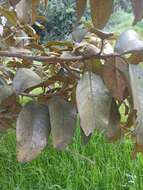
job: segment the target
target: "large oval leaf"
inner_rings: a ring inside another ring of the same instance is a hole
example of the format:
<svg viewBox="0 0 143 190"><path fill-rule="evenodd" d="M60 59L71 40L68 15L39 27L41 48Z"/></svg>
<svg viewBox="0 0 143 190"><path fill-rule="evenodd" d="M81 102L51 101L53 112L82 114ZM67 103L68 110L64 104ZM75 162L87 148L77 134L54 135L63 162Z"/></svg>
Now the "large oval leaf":
<svg viewBox="0 0 143 190"><path fill-rule="evenodd" d="M143 41L141 40L140 39L139 35L133 30L128 30L122 33L121 34L118 39L115 46L115 51L120 54L131 53L131 52L142 51L143 49Z"/></svg>
<svg viewBox="0 0 143 190"><path fill-rule="evenodd" d="M76 126L76 111L74 107L71 103L66 101L60 97L54 97L50 100L49 105L49 109L51 125L51 130L53 145L58 149L63 149L69 144L73 137L75 128Z"/></svg>
<svg viewBox="0 0 143 190"><path fill-rule="evenodd" d="M16 93L20 93L24 91L29 88L39 84L42 82L41 78L33 71L30 69L25 68L22 68L18 69L18 70L13 80L13 86L16 92Z"/></svg>
<svg viewBox="0 0 143 190"><path fill-rule="evenodd" d="M17 120L16 128L17 148L17 157L20 162L26 162L30 161L36 157L44 148L47 144L47 140L50 133L50 121L49 116L48 107L43 105L39 105L35 103L30 103L26 104L20 113Z"/></svg>
<svg viewBox="0 0 143 190"><path fill-rule="evenodd" d="M92 132L93 134L94 129L104 130L107 129L107 128L110 112L111 103L112 99L110 95L108 90L99 76L90 72L85 72L87 73L84 73L83 77L78 83L76 91L76 96L77 106L80 118L81 126L86 136L89 136Z"/></svg>
<svg viewBox="0 0 143 190"><path fill-rule="evenodd" d="M143 69L136 65L131 65L130 63L129 67L130 85L132 93L133 101L134 110L136 110L137 117L137 121L136 125L137 125L135 132L136 136L136 143L135 152L139 151L143 152Z"/></svg>
<svg viewBox="0 0 143 190"><path fill-rule="evenodd" d="M90 4L91 12L92 20L95 27L100 28L100 29L104 27L109 19L113 11L113 4L114 0L90 0Z"/></svg>

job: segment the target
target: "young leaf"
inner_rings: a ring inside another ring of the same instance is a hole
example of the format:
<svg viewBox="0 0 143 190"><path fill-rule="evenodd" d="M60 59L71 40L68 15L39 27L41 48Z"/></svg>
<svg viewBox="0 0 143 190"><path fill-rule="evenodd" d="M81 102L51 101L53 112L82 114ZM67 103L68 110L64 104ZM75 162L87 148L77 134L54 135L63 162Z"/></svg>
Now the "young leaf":
<svg viewBox="0 0 143 190"><path fill-rule="evenodd" d="M131 0L132 4L132 6L135 18L134 19L133 25L140 21L143 17L143 1L141 0Z"/></svg>
<svg viewBox="0 0 143 190"><path fill-rule="evenodd" d="M108 120L110 112L110 108L112 99L110 95L108 90L99 76L90 72L86 72L78 83L76 91L76 98L78 111L79 113L81 126L86 136L89 136L92 132L93 134L94 129L105 130L108 124Z"/></svg>
<svg viewBox="0 0 143 190"><path fill-rule="evenodd" d="M36 158L36 157L44 148L47 144L47 140L49 136L50 132L50 122L48 108L47 106L38 104L31 102L33 103L28 103L28 104L24 106L18 117L16 127L17 148L17 155L18 161L23 162L27 162L32 160Z"/></svg>
<svg viewBox="0 0 143 190"><path fill-rule="evenodd" d="M30 69L25 68L22 68L18 69L18 70L13 80L13 86L17 94L24 91L29 88L37 85L41 83L42 82L40 77L33 71Z"/></svg>
<svg viewBox="0 0 143 190"><path fill-rule="evenodd" d="M76 4L77 14L77 21L79 21L83 15L86 8L87 0L76 0Z"/></svg>
<svg viewBox="0 0 143 190"><path fill-rule="evenodd" d="M101 29L105 26L111 15L113 11L113 4L114 0L90 0L90 4L91 12L92 19L94 26L100 29Z"/></svg>
<svg viewBox="0 0 143 190"><path fill-rule="evenodd" d="M52 139L54 147L55 147L60 150L63 149L69 144L73 137L75 128L76 126L76 111L73 105L60 97L54 96L49 102L49 111L50 115L51 129Z"/></svg>
<svg viewBox="0 0 143 190"><path fill-rule="evenodd" d="M130 81L130 85L132 92L133 101L134 109L135 110L137 111L137 126L135 131L136 137L136 143L135 152L138 151L142 151L143 153L143 110L142 112L143 108L143 69L136 65L131 65L130 63L129 67Z"/></svg>
<svg viewBox="0 0 143 190"><path fill-rule="evenodd" d="M115 51L120 54L130 53L138 51L142 51L143 49L143 41L141 40L140 39L139 35L133 30L128 30L122 33L121 34L118 39L115 46Z"/></svg>

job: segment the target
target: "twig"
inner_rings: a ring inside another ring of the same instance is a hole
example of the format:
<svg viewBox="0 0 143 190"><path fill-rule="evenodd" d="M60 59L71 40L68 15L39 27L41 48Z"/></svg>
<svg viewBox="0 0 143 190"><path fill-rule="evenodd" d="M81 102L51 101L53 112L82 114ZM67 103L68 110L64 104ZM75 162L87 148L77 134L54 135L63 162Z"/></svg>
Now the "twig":
<svg viewBox="0 0 143 190"><path fill-rule="evenodd" d="M19 53L15 53L6 51L0 51L0 57L15 57L21 59L27 59L33 61L41 61L39 62L46 61L52 63L58 63L56 62L63 63L71 61L74 62L87 60L92 58L97 59L102 59L106 60L108 58L115 57L119 57L125 60L125 59L122 55L115 53L113 53L105 55L95 54L91 56L92 55L88 56L76 56L65 58L54 56L36 56L24 54Z"/></svg>

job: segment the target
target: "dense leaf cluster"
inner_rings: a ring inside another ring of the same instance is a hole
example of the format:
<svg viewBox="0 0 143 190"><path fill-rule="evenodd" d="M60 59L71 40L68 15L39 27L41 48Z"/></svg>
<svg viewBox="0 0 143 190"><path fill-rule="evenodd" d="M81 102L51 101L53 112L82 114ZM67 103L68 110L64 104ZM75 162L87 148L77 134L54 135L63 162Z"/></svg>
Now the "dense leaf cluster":
<svg viewBox="0 0 143 190"><path fill-rule="evenodd" d="M114 142L116 140L127 135L134 139L135 145L133 152L133 159L138 151L143 152L143 117L142 113L143 105L142 94L143 90L143 71L138 64L143 61L143 42L140 38L137 33L132 30L125 31L118 38L116 35L100 30L104 27L113 11L114 4L114 0L89 0L93 24L87 24L82 28L78 28L72 32L73 41L51 41L46 44L40 44L40 40L32 26L39 19L43 20L44 18L38 15L36 10L41 2L47 5L48 1L32 0L20 0L10 1L5 2L0 6L1 22L1 41L0 39L1 47L0 55L1 59L0 70L0 130L4 131L12 126L12 123L16 122L17 152L17 157L19 161L24 162L30 161L36 157L44 148L47 144L50 135L51 135L53 146L58 149L64 149L71 141L74 136L76 117L79 113L81 134L84 143L87 143L95 130L103 133L108 141ZM143 17L143 1L131 0L133 11L135 16L134 23L139 22ZM77 24L85 11L87 0L77 0ZM121 116L118 109L123 105L125 112L126 122L122 123ZM22 106L23 97L27 97L27 103Z"/></svg>

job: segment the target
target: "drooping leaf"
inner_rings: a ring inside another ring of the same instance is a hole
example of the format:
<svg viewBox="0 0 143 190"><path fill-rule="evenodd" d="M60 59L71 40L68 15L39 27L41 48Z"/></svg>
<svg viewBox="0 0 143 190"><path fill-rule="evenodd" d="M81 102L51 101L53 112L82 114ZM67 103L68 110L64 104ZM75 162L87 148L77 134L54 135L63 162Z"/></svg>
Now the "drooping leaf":
<svg viewBox="0 0 143 190"><path fill-rule="evenodd" d="M49 109L51 125L51 129L52 139L54 147L55 147L60 150L63 149L69 144L73 137L75 128L76 126L76 111L73 105L60 97L54 96L49 102Z"/></svg>
<svg viewBox="0 0 143 190"><path fill-rule="evenodd" d="M36 158L44 148L47 144L47 140L49 136L50 132L50 123L48 107L44 105L37 104L32 102L25 105L19 115L17 121L16 128L17 148L17 155L18 161L23 162L27 162L32 160Z"/></svg>
<svg viewBox="0 0 143 190"><path fill-rule="evenodd" d="M133 24L135 24L140 21L143 17L143 1L141 0L131 0L132 4L133 12L134 12L134 16L135 16Z"/></svg>
<svg viewBox="0 0 143 190"><path fill-rule="evenodd" d="M83 15L86 8L87 0L76 0L76 4L77 14L77 21L79 21Z"/></svg>
<svg viewBox="0 0 143 190"><path fill-rule="evenodd" d="M131 65L130 63L129 67L130 81L130 85L132 93L133 103L134 110L138 111L136 113L137 117L136 124L137 126L135 130L136 140L136 145L134 154L139 151L143 152L143 110L142 112L143 108L143 72L142 68L136 65Z"/></svg>
<svg viewBox="0 0 143 190"><path fill-rule="evenodd" d="M16 92L16 93L20 93L26 90L27 89L37 85L41 83L41 79L35 72L30 69L25 68L22 68L18 69L18 70L13 80L13 86Z"/></svg>
<svg viewBox="0 0 143 190"><path fill-rule="evenodd" d="M127 90L128 86L127 87L127 82L126 78L123 74L119 69L120 65L122 64L124 65L125 63L119 58L110 58L107 63L103 66L102 74L104 82L110 91L111 95L116 99L120 101L122 101L126 98L127 92L126 94Z"/></svg>
<svg viewBox="0 0 143 190"><path fill-rule="evenodd" d="M86 136L89 136L92 132L93 134L94 129L105 130L106 130L108 123L109 116L110 112L110 108L112 99L110 95L108 90L99 76L90 72L85 72L81 80L79 80L76 91L76 96L77 106L80 118L80 123L83 130Z"/></svg>
<svg viewBox="0 0 143 190"><path fill-rule="evenodd" d="M141 40L138 34L133 30L128 30L122 33L121 34L118 39L115 46L115 51L120 54L130 53L139 51L143 51L143 40Z"/></svg>
<svg viewBox="0 0 143 190"><path fill-rule="evenodd" d="M113 4L114 0L90 0L90 4L91 12L92 19L94 26L100 29L104 27L109 19L113 11Z"/></svg>
<svg viewBox="0 0 143 190"><path fill-rule="evenodd" d="M111 106L110 113L109 121L106 134L107 139L112 142L120 138L121 134L120 121L120 117L119 110L116 103L114 99L113 98Z"/></svg>

